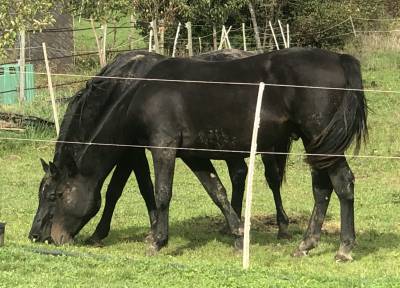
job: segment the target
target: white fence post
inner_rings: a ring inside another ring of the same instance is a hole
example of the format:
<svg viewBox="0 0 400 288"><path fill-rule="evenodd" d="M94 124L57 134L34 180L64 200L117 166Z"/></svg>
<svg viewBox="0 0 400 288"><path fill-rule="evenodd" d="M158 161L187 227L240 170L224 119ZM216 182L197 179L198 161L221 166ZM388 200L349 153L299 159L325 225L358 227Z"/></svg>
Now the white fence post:
<svg viewBox="0 0 400 288"><path fill-rule="evenodd" d="M20 30L20 50L19 69L19 102L22 103L25 99L25 78L26 80L25 70L25 30Z"/></svg>
<svg viewBox="0 0 400 288"><path fill-rule="evenodd" d="M242 23L242 27L243 41L243 47L244 51L247 51L246 35L245 30L245 23Z"/></svg>
<svg viewBox="0 0 400 288"><path fill-rule="evenodd" d="M354 24L352 17L351 15L350 18L349 17L351 24L354 36L357 37L357 36Z"/></svg>
<svg viewBox="0 0 400 288"><path fill-rule="evenodd" d="M172 57L175 57L176 55L176 49L178 40L181 27L181 23L179 21L178 25L174 41L173 51L172 53Z"/></svg>
<svg viewBox="0 0 400 288"><path fill-rule="evenodd" d="M287 43L285 36L285 35L282 24L280 20L278 20L278 22L280 29L281 34L283 39L285 49L286 48L288 48Z"/></svg>
<svg viewBox="0 0 400 288"><path fill-rule="evenodd" d="M287 48L290 48L290 36L289 29L290 31L289 24L286 25L287 29L286 27L287 31Z"/></svg>
<svg viewBox="0 0 400 288"><path fill-rule="evenodd" d="M46 44L43 42L42 44L46 69L48 81L48 85L51 98L52 106L53 110L53 114L57 136L59 136L60 128L58 118L57 108L56 105L54 93L51 76L50 68L48 60L47 53Z"/></svg>
<svg viewBox="0 0 400 288"><path fill-rule="evenodd" d="M273 26L272 25L271 21L269 21L269 25L273 36L274 40L277 50L280 50L279 45L277 41Z"/></svg>
<svg viewBox="0 0 400 288"><path fill-rule="evenodd" d="M255 118L253 126L252 140L251 145L249 165L249 171L247 179L246 188L245 218L244 227L244 232L243 255L243 268L248 270L249 266L249 260L250 256L249 252L250 244L250 228L251 224L250 219L251 215L252 195L252 187L254 174L255 162L255 156L257 148L257 141L258 131L260 123L260 116L262 100L264 92L265 86L264 82L260 82L259 87L256 107L255 114Z"/></svg>

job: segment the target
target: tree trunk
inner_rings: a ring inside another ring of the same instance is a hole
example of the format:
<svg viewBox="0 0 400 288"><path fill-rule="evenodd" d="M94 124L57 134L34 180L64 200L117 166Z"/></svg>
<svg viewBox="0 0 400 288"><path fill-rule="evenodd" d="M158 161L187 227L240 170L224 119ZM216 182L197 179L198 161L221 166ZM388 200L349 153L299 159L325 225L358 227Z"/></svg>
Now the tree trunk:
<svg viewBox="0 0 400 288"><path fill-rule="evenodd" d="M251 17L251 19L253 24L254 34L255 34L256 46L257 50L261 51L262 49L260 37L259 32L259 28L257 22L255 13L254 9L253 4L249 1L248 5Z"/></svg>

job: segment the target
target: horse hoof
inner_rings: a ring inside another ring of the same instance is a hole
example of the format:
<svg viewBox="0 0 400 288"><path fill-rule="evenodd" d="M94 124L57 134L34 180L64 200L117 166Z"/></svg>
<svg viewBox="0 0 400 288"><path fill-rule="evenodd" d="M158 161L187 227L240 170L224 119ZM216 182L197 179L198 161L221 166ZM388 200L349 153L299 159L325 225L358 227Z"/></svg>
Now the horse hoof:
<svg viewBox="0 0 400 288"><path fill-rule="evenodd" d="M309 255L307 250L301 250L297 249L292 255L292 256L297 258L304 257Z"/></svg>
<svg viewBox="0 0 400 288"><path fill-rule="evenodd" d="M95 237L91 236L93 237L90 237L84 241L85 245L93 246L94 247L100 247L100 248L105 246L103 242L99 238Z"/></svg>
<svg viewBox="0 0 400 288"><path fill-rule="evenodd" d="M145 242L150 244L154 242L154 240L153 233L151 232L149 232L145 238Z"/></svg>
<svg viewBox="0 0 400 288"><path fill-rule="evenodd" d="M284 240L288 240L292 239L291 233L290 235L288 232L283 232L279 231L277 235L277 239Z"/></svg>
<svg viewBox="0 0 400 288"><path fill-rule="evenodd" d="M349 254L339 252L335 255L335 259L337 263L341 263L354 261L353 260L353 259L351 255Z"/></svg>

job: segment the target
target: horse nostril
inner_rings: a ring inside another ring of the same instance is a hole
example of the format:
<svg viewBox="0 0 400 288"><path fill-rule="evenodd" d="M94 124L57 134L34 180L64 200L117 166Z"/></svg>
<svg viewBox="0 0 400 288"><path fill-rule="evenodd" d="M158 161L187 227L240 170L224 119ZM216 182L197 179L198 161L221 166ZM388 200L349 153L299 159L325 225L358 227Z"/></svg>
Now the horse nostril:
<svg viewBox="0 0 400 288"><path fill-rule="evenodd" d="M39 237L39 235L35 234L31 234L30 236L29 234L29 239L33 242L34 242L38 241Z"/></svg>

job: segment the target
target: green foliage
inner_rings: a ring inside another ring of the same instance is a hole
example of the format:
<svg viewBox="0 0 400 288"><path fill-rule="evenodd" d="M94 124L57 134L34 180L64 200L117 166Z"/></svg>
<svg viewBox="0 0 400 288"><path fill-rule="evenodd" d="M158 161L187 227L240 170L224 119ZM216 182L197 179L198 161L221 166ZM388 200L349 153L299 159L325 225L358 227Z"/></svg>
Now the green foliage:
<svg viewBox="0 0 400 288"><path fill-rule="evenodd" d="M238 11L248 2L245 0L227 0L229 1L221 0L188 0L187 3L190 8L187 12L186 17L194 23L204 23L210 26L215 25L219 26L225 24L229 17L231 17L234 15L238 15Z"/></svg>
<svg viewBox="0 0 400 288"><path fill-rule="evenodd" d="M54 19L52 12L56 7L53 0L37 0L33 1L27 0L15 0L11 1L0 1L0 58L6 56L4 49L7 47L12 47L14 44L19 31L28 29L35 30L39 30L53 23Z"/></svg>
<svg viewBox="0 0 400 288"><path fill-rule="evenodd" d="M129 0L104 0L100 1L96 0L68 0L67 5L68 9L72 11L74 15L79 15L87 19L92 18L96 21L103 23L117 21L122 17L132 12L131 1Z"/></svg>

